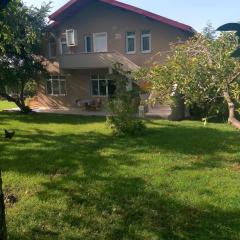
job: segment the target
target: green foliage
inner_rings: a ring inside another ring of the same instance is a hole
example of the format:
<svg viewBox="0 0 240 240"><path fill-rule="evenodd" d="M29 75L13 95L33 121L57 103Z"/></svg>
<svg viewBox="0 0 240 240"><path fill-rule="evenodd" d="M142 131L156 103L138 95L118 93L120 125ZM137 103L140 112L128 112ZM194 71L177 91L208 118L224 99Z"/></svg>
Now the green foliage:
<svg viewBox="0 0 240 240"><path fill-rule="evenodd" d="M240 23L228 23L226 24L225 24L221 26L216 30L221 31L225 31L230 32L228 31L236 32L236 35L238 38L239 41L240 33ZM232 53L232 57L240 58L238 57L240 57L240 44L237 49L238 50L236 50Z"/></svg>
<svg viewBox="0 0 240 240"><path fill-rule="evenodd" d="M122 64L116 63L113 68L112 73L113 74L109 74L109 79L111 79L116 87L115 93L109 100L107 104L111 114L107 119L107 125L110 126L114 133L118 135L133 134L137 134L141 133L145 129L144 125L142 121L136 118L137 106L138 106L137 101L139 94L137 90L132 90L130 86L128 86L132 84L132 80L129 72L122 70Z"/></svg>
<svg viewBox="0 0 240 240"><path fill-rule="evenodd" d="M228 92L233 100L234 101L239 101L240 86L239 88L240 63L239 61L231 57L231 53L238 46L238 40L234 34L229 33L225 33L214 39L208 36L204 36L203 34L198 34L194 37L183 44L173 45L171 47L172 54L168 58L165 65L155 65L148 69L142 69L137 75L138 78L143 79L150 80L152 84L152 88L159 93L159 97L163 98L172 94L173 90L173 86L177 86L177 91L184 96L185 103L191 108L196 107L203 110L207 116L217 113L224 101L224 92Z"/></svg>
<svg viewBox="0 0 240 240"><path fill-rule="evenodd" d="M24 98L26 94L25 90L29 82L36 81L43 72L45 72L42 64L43 58L40 56L41 54L42 41L44 37L44 32L47 25L46 18L49 8L49 4L45 4L40 8L27 7L20 1L16 0L12 0L4 10L0 11L0 90L0 96L8 100L16 103L20 107L22 111L28 111L28 110L24 103Z"/></svg>
<svg viewBox="0 0 240 240"><path fill-rule="evenodd" d="M144 134L134 137L128 136L121 138L112 136L110 129L105 127L105 118L73 116L64 116L48 114L34 114L28 115L0 113L0 121L8 129L16 130L16 137L11 141L6 141L0 137L0 164L3 170L4 193L8 196L13 195L17 197L17 202L11 206L7 205L6 211L9 234L9 240L75 240L79 239L88 240L190 240L239 240L240 212L239 170L240 134L225 124L209 124L205 127L199 122L172 122L159 120L147 121L147 128Z"/></svg>
<svg viewBox="0 0 240 240"><path fill-rule="evenodd" d="M27 82L25 88L25 95L28 99L29 96L30 98L36 96L37 92L37 85L36 81L32 80L32 81Z"/></svg>
<svg viewBox="0 0 240 240"><path fill-rule="evenodd" d="M204 28L202 32L203 36L211 40L217 39L216 38L216 31L214 27L213 27L211 22L208 22L206 26Z"/></svg>

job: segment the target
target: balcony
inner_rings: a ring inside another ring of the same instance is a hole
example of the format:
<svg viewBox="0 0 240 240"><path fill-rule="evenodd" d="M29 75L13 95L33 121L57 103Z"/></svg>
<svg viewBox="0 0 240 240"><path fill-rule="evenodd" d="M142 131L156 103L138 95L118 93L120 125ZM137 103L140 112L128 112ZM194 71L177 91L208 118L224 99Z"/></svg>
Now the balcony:
<svg viewBox="0 0 240 240"><path fill-rule="evenodd" d="M60 68L65 69L85 69L108 68L112 67L114 63L118 62L123 64L123 68L128 71L131 71L136 70L140 67L138 66L123 55L119 53L115 52L105 52L103 53L87 53L69 54L60 56Z"/></svg>

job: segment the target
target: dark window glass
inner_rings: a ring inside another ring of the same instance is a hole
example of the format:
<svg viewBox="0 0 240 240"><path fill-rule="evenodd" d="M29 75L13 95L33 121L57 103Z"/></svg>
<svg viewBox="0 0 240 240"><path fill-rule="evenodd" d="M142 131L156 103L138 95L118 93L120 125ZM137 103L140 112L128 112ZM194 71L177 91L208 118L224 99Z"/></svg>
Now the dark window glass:
<svg viewBox="0 0 240 240"><path fill-rule="evenodd" d="M91 53L92 51L92 37L90 36L85 36L85 50L87 53Z"/></svg>
<svg viewBox="0 0 240 240"><path fill-rule="evenodd" d="M142 33L143 35L148 34L150 34L150 31L148 30L144 31L142 31Z"/></svg>
<svg viewBox="0 0 240 240"><path fill-rule="evenodd" d="M92 80L92 95L97 96L99 95L98 80Z"/></svg>
<svg viewBox="0 0 240 240"><path fill-rule="evenodd" d="M127 32L127 36L133 36L134 37L135 36L135 32Z"/></svg>
<svg viewBox="0 0 240 240"><path fill-rule="evenodd" d="M135 50L135 40L133 38L129 38L128 41L128 52L134 52Z"/></svg>
<svg viewBox="0 0 240 240"><path fill-rule="evenodd" d="M143 37L142 40L142 51L149 51L150 49L150 37Z"/></svg>
<svg viewBox="0 0 240 240"><path fill-rule="evenodd" d="M142 31L141 40L141 48L142 52L147 52L151 51L151 35L150 31Z"/></svg>
<svg viewBox="0 0 240 240"><path fill-rule="evenodd" d="M47 81L46 86L46 93L50 95L66 95L66 80L64 76L51 76L51 78Z"/></svg>
<svg viewBox="0 0 240 240"><path fill-rule="evenodd" d="M102 96L106 96L107 94L107 81L105 80L99 80L99 89L100 91L99 95Z"/></svg>
<svg viewBox="0 0 240 240"><path fill-rule="evenodd" d="M47 81L46 86L46 92L49 96L50 95L52 94L52 83L49 79L49 81Z"/></svg>
<svg viewBox="0 0 240 240"><path fill-rule="evenodd" d="M127 32L126 37L126 51L129 52L135 52L135 32Z"/></svg>
<svg viewBox="0 0 240 240"><path fill-rule="evenodd" d="M59 85L59 81L57 80L52 80L53 92L54 95L59 95L60 93Z"/></svg>

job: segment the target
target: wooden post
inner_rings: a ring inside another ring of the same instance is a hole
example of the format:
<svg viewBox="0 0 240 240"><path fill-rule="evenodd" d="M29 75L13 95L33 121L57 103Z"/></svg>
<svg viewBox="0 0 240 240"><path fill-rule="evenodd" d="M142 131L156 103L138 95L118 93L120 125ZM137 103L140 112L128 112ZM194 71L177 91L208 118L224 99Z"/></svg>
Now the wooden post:
<svg viewBox="0 0 240 240"><path fill-rule="evenodd" d="M5 216L5 209L4 200L4 196L2 188L2 184L1 169L0 172L0 240L7 240L7 232Z"/></svg>

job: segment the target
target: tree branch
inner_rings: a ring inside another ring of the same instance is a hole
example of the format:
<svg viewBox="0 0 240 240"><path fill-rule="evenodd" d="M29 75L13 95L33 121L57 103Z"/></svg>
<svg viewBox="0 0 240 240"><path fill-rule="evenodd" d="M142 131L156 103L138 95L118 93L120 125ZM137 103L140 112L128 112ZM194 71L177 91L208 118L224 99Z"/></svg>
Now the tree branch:
<svg viewBox="0 0 240 240"><path fill-rule="evenodd" d="M229 80L228 84L232 84L240 75L240 69L239 72L238 72L231 78Z"/></svg>

